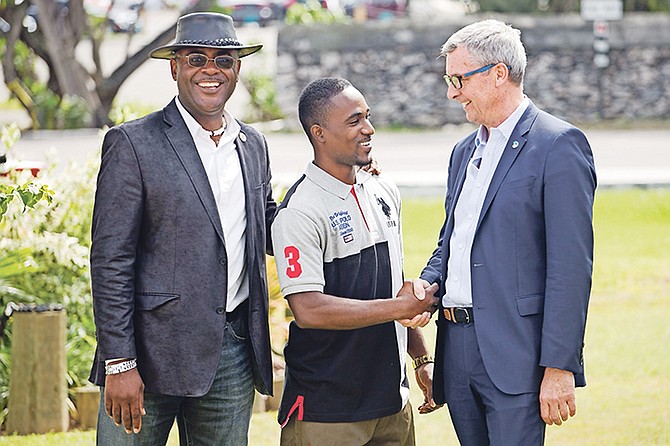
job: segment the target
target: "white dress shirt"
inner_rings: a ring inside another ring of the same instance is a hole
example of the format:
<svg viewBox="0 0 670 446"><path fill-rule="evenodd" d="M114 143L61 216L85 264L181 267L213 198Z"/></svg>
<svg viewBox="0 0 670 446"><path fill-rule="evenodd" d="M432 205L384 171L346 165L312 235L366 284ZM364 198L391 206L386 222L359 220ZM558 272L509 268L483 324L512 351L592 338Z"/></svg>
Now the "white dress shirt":
<svg viewBox="0 0 670 446"><path fill-rule="evenodd" d="M454 211L454 227L449 242L449 255L447 269L446 292L442 299L443 307L472 307L471 262L471 254L475 233L484 201L497 166L511 134L529 103L529 99L525 97L515 111L498 127L487 130L484 126L480 126L476 139L476 148L471 159L468 164L464 183Z"/></svg>
<svg viewBox="0 0 670 446"><path fill-rule="evenodd" d="M188 112L177 98L176 104L192 136L207 175L217 206L224 236L227 256L228 289L226 311L230 312L249 297L248 275L246 269L246 227L245 196L242 172L239 157L235 145L235 140L240 132L239 123L224 109L223 116L226 127L220 138L218 145L210 138L210 132L206 131Z"/></svg>

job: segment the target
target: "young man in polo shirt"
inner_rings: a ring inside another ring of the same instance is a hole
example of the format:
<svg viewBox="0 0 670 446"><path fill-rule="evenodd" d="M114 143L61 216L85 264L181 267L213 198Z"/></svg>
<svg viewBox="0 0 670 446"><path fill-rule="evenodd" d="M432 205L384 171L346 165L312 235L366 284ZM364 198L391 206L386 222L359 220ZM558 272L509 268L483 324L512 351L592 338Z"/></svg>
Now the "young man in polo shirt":
<svg viewBox="0 0 670 446"><path fill-rule="evenodd" d="M294 314L285 351L286 379L279 417L282 426L281 445L360 445L376 442L403 445L414 445L414 429L405 364L408 351L414 360L417 381L424 392L425 400L419 412L429 412L437 408L432 401L432 379L433 363L418 327L426 325L437 302L430 292L423 301L413 295L411 282L403 283L400 217L400 197L396 186L383 176L373 176L358 169L370 162L371 138L374 133L369 108L362 94L345 79L326 78L313 81L301 94L299 105L300 121L314 149L314 161L307 166L305 174L290 189L278 212L272 227L273 243L281 288Z"/></svg>

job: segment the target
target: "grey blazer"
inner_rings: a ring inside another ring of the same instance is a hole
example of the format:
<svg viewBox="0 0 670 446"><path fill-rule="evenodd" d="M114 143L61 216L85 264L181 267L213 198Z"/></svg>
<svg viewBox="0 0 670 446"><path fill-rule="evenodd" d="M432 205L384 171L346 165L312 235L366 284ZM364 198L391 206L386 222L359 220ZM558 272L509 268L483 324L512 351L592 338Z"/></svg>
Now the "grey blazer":
<svg viewBox="0 0 670 446"><path fill-rule="evenodd" d="M180 396L202 396L209 390L216 371L222 346L227 294L227 260L225 240L211 187L192 138L173 100L168 106L143 118L110 129L104 139L92 222L91 269L93 304L98 343L90 378L95 384L104 385L104 359L135 357L147 392ZM250 290L249 325L256 389L268 395L272 388L272 368L268 320L268 293L265 269L265 254L269 247L269 230L276 208L270 184L271 175L266 141L263 135L241 122L241 133L235 142L243 174L247 213L246 248Z"/></svg>

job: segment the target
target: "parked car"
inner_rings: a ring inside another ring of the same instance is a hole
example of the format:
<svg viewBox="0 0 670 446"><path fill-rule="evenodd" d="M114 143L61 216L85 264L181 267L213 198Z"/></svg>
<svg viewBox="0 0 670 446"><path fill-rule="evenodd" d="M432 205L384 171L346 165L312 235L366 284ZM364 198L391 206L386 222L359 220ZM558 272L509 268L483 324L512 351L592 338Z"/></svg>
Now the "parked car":
<svg viewBox="0 0 670 446"><path fill-rule="evenodd" d="M357 7L365 7L367 19L386 20L401 17L405 17L407 14L407 0L347 0L344 6L346 15L352 16L354 11Z"/></svg>
<svg viewBox="0 0 670 446"><path fill-rule="evenodd" d="M142 30L143 24L141 17L144 6L144 0L115 0L113 4L107 13L107 17L110 28L113 32L120 33L131 32L139 32Z"/></svg>
<svg viewBox="0 0 670 446"><path fill-rule="evenodd" d="M142 14L147 2L143 0L104 0L84 0L84 7L87 13L92 16L106 19L109 27L114 33L136 32L140 32L143 27Z"/></svg>
<svg viewBox="0 0 670 446"><path fill-rule="evenodd" d="M279 20L283 20L286 16L287 11L295 4L299 4L306 5L310 0L271 0L272 5L276 15ZM322 8L326 9L333 8L337 8L337 4L335 0L330 0L330 2L327 0L313 0L312 3L319 4Z"/></svg>
<svg viewBox="0 0 670 446"><path fill-rule="evenodd" d="M224 9L224 12L231 16L236 25L257 24L261 26L266 26L281 17L277 16L280 12L268 1L264 1L244 0L240 1L236 0L219 0L218 5Z"/></svg>
<svg viewBox="0 0 670 446"><path fill-rule="evenodd" d="M26 31L30 33L37 31L38 27L38 9L36 5L30 4L26 10L26 14L23 20L22 24ZM69 0L58 0L54 1L59 14L63 17L69 15Z"/></svg>

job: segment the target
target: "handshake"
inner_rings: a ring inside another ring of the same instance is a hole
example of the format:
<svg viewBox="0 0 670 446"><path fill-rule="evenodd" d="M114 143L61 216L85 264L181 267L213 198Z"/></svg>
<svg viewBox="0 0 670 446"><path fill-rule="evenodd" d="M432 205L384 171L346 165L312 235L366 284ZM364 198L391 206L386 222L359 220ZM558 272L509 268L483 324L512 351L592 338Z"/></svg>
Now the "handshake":
<svg viewBox="0 0 670 446"><path fill-rule="evenodd" d="M435 295L439 288L437 284L430 284L422 279L415 279L413 280L406 280L397 294L396 299L402 300L403 316L397 319L399 323L406 327L411 328L423 327L429 323L432 315L437 309L439 305L439 297Z"/></svg>

